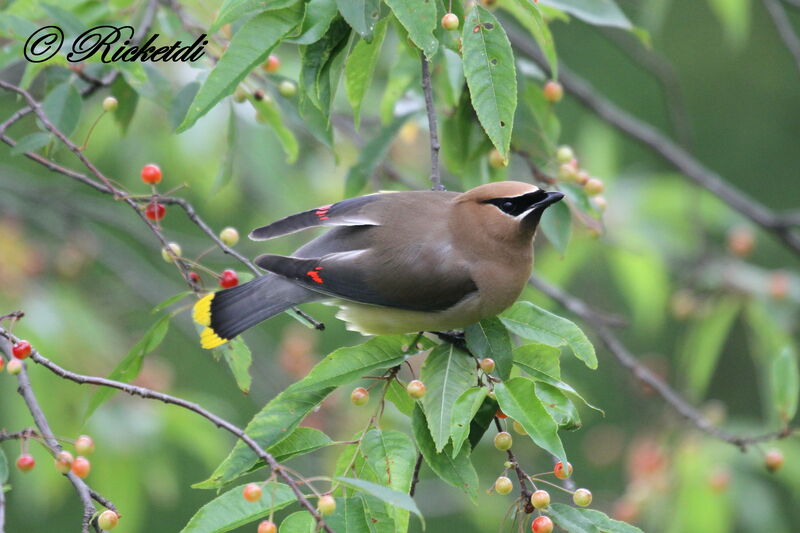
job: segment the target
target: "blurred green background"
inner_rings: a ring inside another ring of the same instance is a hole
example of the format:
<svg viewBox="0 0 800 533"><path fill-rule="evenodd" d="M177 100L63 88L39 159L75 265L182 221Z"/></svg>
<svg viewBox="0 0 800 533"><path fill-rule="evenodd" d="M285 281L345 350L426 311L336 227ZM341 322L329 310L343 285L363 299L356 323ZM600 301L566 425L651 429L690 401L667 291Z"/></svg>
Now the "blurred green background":
<svg viewBox="0 0 800 533"><path fill-rule="evenodd" d="M598 238L577 223L564 257L539 236L535 273L606 311L628 318L631 326L619 332L635 354L727 428L748 434L777 428L766 395L770 355L754 329L769 337L771 326L796 339L798 302L797 259L775 241L675 173L674 169L567 97L556 110L562 125L561 142L572 146L586 169L607 183L605 230ZM21 308L27 316L13 331L56 362L76 372L105 376L158 317L150 312L155 304L184 288L174 267L163 262L157 242L131 210L65 177L47 172L0 145L0 314ZM792 437L774 445L786 454L786 466L775 475L765 472L762 446L745 453L698 433L619 366L599 345L600 369L592 373L572 359L561 361L567 379L607 416L583 409L583 429L561 435L576 471L575 482L592 490L596 508L629 520L649 532L792 532L800 530L800 442ZM654 52L672 67L683 94L693 154L747 194L778 210L800 209L800 178L796 156L800 129L800 75L760 1L629 0L619 3L632 20L651 34ZM346 131L336 130L335 154L309 136L301 137L301 159L289 166L273 132L255 121L250 106L233 105L238 127L233 179L218 191L214 184L225 156L228 105L220 105L188 132L175 136L168 98L197 75L189 66L158 66L169 91L141 102L126 134L107 116L94 131L85 155L107 174L134 192L148 193L137 177L143 164L156 162L164 172L163 190L186 183L177 194L186 197L214 229L235 225L241 234L290 213L342 199L346 171L356 160L359 148ZM119 532L177 531L214 493L188 487L206 478L234 443L231 437L194 415L169 406L119 395L83 421L92 388L69 383L33 366L30 378L56 434L68 439L87 432L96 440L90 484L117 504L123 516ZM304 308L328 326L320 334L283 314L245 334L254 356L252 390L242 395L227 368L199 348L195 329L186 310L173 320L165 342L148 358L138 383L190 399L243 426L261 406L332 349L364 340L344 328L328 306L310 305ZM636 40L574 20L551 24L561 58L617 104L670 133L671 125L658 81L625 53ZM13 533L75 530L81 509L73 488L53 469L43 448L31 445L39 467L27 475L11 472L6 531ZM427 519L427 531L513 531L503 519L511 500L483 493L474 507L461 493L437 480L424 466L416 499ZM418 115L391 146L390 163L421 189L429 185L427 123ZM344 441L363 427L370 412L350 405L347 390L331 396L306 422ZM210 244L177 208L169 208L162 226L189 258L203 253ZM33 424L9 375L0 374L0 426L13 431ZM366 138L391 64L392 46L386 46L364 109ZM473 453L483 487L489 489L504 460L487 441ZM241 242L236 249L251 257L263 252L288 253L309 237L303 233L267 243ZM290 461L291 467L310 475L332 471L338 447ZM755 252L744 260L729 254L726 242L734 227L755 235ZM530 446L517 446L517 455L530 473L549 470L552 459ZM88 101L73 139L83 139L99 112L104 90ZM484 166L482 177L531 180L523 161L513 158L508 169L492 174ZM790 293L781 299L770 295L771 275L780 268L790 276ZM716 339L703 325L721 309L731 309L731 322ZM297 80L296 46L281 46L282 75ZM241 266L215 250L203 260L216 270ZM369 186L374 190L404 188L378 170ZM21 106L15 97L1 93L0 116L4 119ZM407 431L407 421L388 407L384 425ZM3 79L18 80L22 67L15 63L2 72ZM524 297L566 313L531 290ZM1 445L11 461L18 454L18 441ZM32 121L13 129L15 137L36 130ZM457 176L444 175L450 189L462 188ZM211 6L192 6L192 10L211 19ZM800 27L800 11L787 8L796 27ZM336 107L346 116L350 110L342 97ZM33 87L53 83L46 72ZM215 288L215 281L203 273L204 285ZM64 150L53 157L72 162Z"/></svg>

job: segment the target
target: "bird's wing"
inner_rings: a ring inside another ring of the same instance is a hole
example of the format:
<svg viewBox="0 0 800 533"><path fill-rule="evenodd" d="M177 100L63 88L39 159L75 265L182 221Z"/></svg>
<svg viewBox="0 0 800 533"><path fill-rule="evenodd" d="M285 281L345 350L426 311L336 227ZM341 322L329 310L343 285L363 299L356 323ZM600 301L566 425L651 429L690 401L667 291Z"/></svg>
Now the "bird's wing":
<svg viewBox="0 0 800 533"><path fill-rule="evenodd" d="M451 307L464 298L477 291L477 287L472 279L466 266L446 269L438 268L441 262L439 257L414 257L403 265L396 264L390 265L377 260L367 260L366 254L375 253L369 249L328 254L322 257L308 258L289 257L269 254L260 256L254 261L260 267L290 279L312 290L335 297L367 304L426 312L442 311Z"/></svg>
<svg viewBox="0 0 800 533"><path fill-rule="evenodd" d="M337 203L320 207L288 216L265 226L257 228L251 231L250 238L254 240L265 240L299 231L308 228L318 226L344 226L375 225L379 224L376 215L363 209L369 204L378 200L385 195L379 194L370 195L347 199Z"/></svg>

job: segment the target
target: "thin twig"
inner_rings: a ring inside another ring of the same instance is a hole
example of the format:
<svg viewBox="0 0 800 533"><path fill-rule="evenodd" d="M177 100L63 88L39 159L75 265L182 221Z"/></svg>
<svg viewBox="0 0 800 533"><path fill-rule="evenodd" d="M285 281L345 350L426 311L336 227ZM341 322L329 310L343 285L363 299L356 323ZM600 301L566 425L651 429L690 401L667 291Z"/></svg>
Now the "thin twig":
<svg viewBox="0 0 800 533"><path fill-rule="evenodd" d="M530 284L588 323L614 357L639 380L652 388L676 411L700 430L718 439L734 445L744 452L752 444L773 441L787 437L792 433L792 429L787 427L780 430L749 437L745 437L733 434L714 425L696 408L690 404L676 391L645 366L641 364L604 322L597 318L598 314L583 301L534 276L530 280Z"/></svg>
<svg viewBox="0 0 800 533"><path fill-rule="evenodd" d="M718 174L706 167L685 150L651 125L633 116L608 100L585 80L572 72L563 62L559 67L559 80L567 91L584 105L595 112L599 117L639 142L647 146L679 170L692 181L716 196L733 208L781 240L787 248L800 255L800 237L786 220L753 198L729 184ZM507 31L511 42L517 50L534 61L542 68L549 72L548 64L541 54L520 31L509 25Z"/></svg>
<svg viewBox="0 0 800 533"><path fill-rule="evenodd" d="M315 519L318 525L328 533L333 533L322 517L304 495L294 480L279 463L252 438L239 427L207 410L196 403L150 389L100 377L82 375L66 370L33 349L29 359L63 378L79 384L89 384L117 389L130 395L174 405L193 412L208 420L218 427L225 430L234 435L247 445L255 454L269 466L270 470L278 475L289 486L299 502ZM15 342L19 340L4 329L0 327L0 336L10 342ZM37 419L37 426L44 435L50 435L49 425L42 427ZM53 439L56 446L59 444ZM88 490L87 495L91 496Z"/></svg>
<svg viewBox="0 0 800 533"><path fill-rule="evenodd" d="M429 64L423 53L421 54L422 84L425 100L429 129L431 160L431 189L439 191L446 190L441 181L439 163L439 153L440 147L436 114L433 101Z"/></svg>
<svg viewBox="0 0 800 533"><path fill-rule="evenodd" d="M800 40L795 32L781 3L777 0L762 0L772 20L780 37L791 54L799 70L800 70Z"/></svg>
<svg viewBox="0 0 800 533"><path fill-rule="evenodd" d="M413 472L412 480L409 492L409 494L412 498L415 494L416 487L419 480L419 475L421 468L423 457L421 453L418 453Z"/></svg>

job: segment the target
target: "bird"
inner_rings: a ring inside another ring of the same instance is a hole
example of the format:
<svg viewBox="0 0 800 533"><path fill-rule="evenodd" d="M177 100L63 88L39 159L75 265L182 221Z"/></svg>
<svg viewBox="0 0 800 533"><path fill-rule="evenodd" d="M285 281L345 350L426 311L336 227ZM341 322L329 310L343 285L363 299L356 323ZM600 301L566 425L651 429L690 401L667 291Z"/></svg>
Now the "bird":
<svg viewBox="0 0 800 533"><path fill-rule="evenodd" d="M252 231L248 236L258 242L320 226L330 228L289 255L262 254L253 261L266 273L242 285L207 294L195 303L192 318L202 326L201 346L208 349L218 347L255 325L295 305L321 300L339 306L337 317L345 322L347 328L369 336L459 329L502 312L516 301L530 276L533 260L533 238L544 211L564 197L562 192L544 190L532 184L513 180L482 184L463 193L431 190L376 193L352 198L294 214Z"/></svg>

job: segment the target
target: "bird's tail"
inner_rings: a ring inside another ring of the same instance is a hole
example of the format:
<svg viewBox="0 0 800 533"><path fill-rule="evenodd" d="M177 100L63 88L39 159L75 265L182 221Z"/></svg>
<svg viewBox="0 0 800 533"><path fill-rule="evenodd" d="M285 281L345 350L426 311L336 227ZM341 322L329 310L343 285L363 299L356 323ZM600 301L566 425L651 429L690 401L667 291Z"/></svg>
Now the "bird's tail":
<svg viewBox="0 0 800 533"><path fill-rule="evenodd" d="M201 325L206 326L201 333L201 344L203 348L210 349L223 344L242 332L268 318L285 310L293 305L314 299L312 292L273 274L268 274L235 287L211 293L200 299L194 306L193 319Z"/></svg>

